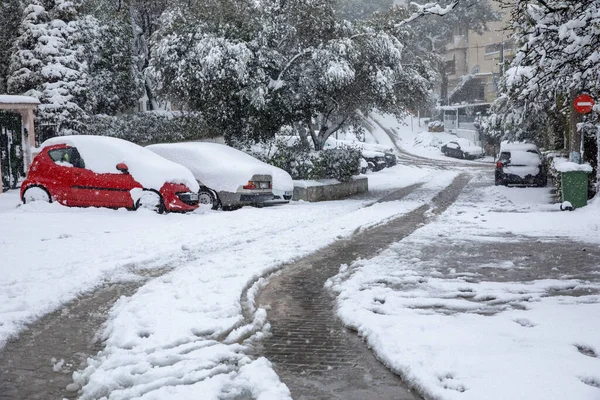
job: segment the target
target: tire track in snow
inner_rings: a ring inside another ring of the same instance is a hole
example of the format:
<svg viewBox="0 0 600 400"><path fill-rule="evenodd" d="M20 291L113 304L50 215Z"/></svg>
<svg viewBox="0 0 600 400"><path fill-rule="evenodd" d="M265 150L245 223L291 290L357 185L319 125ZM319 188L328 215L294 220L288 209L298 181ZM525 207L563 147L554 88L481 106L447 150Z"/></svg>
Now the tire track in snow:
<svg viewBox="0 0 600 400"><path fill-rule="evenodd" d="M257 346L257 354L265 354L274 364L275 370L297 400L308 399L342 399L347 400L371 398L384 399L419 399L401 380L378 361L358 336L346 329L336 317L334 300L324 287L325 281L339 272L340 265L349 264L356 259L372 257L379 251L404 238L446 210L456 199L472 177L468 174L461 174L446 188L433 194L432 201L383 225L362 231L348 239L336 243L286 267L281 273L275 275L258 296L259 307L267 309L272 335ZM433 191L425 186L406 196L423 196L423 192ZM243 298L243 303L251 300Z"/></svg>

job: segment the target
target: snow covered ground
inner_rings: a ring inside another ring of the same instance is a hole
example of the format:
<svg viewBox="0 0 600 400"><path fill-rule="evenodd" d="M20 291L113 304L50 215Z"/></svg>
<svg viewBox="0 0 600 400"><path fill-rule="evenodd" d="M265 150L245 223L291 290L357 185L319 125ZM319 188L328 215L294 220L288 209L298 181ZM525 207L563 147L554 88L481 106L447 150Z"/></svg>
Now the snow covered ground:
<svg viewBox="0 0 600 400"><path fill-rule="evenodd" d="M55 203L18 205L18 193L14 191L0 196L0 250L3 262L0 267L0 346L30 323L84 293L106 283L136 280L147 269L176 268L171 272L146 284L133 297L121 299L113 309L104 334L106 347L75 380L83 386L83 398L99 398L104 395L117 399L146 395L142 398L164 398L168 394L182 400L201 390L210 398L246 391L276 399L287 398L287 388L281 385L265 359L250 360L244 353L246 339L260 337L265 326L265 310L256 310L253 321L247 323L242 316L241 292L258 278L281 265L308 254L354 232L421 206L427 199L369 205L374 198L317 203L299 203L261 209L245 208L231 213L206 210L184 215L176 214L160 215L144 210L133 212L122 210L67 208ZM369 185L374 191L385 192L431 178L433 172L412 167L398 166L373 175ZM440 190L451 181L455 173L449 172L439 181Z"/></svg>
<svg viewBox="0 0 600 400"><path fill-rule="evenodd" d="M457 159L455 169L401 165L368 175L370 195L345 201L292 204L261 209L247 208L228 213L203 209L191 214L158 215L145 210L72 209L55 204L20 205L16 190L0 196L0 349L31 322L103 284L139 280L146 270L162 270L165 274L144 284L132 297L122 297L112 309L102 334L106 348L89 360L88 368L75 374L75 381L82 389L82 399L195 399L201 392L206 399L251 398L282 400L290 398L289 390L278 378L267 359L248 355L250 346L270 329L265 310L254 309L253 298L268 273L354 232L416 209L432 199L416 193L398 201L372 204L375 199L395 189L422 182L429 197L444 189L465 166ZM549 203L549 189L494 187L491 174L479 169L463 194L444 214L371 260L362 260L345 267L327 284L339 297L339 314L346 324L356 327L381 360L424 393L439 399L597 399L600 382L600 316L600 279L554 274L552 278L536 277L529 280L484 279L488 271L501 273L523 269L509 258L475 263L469 271L430 262L421 249L443 244L465 258L482 246L529 240L551 241L576 240L596 247L600 242L600 201L573 212L556 212L559 205ZM406 150L425 157L432 152L414 141L416 135L409 127L396 125L398 143ZM382 129L375 129L370 141L387 145L394 143ZM576 290L578 297L565 294Z"/></svg>
<svg viewBox="0 0 600 400"><path fill-rule="evenodd" d="M383 362L421 392L435 399L599 399L600 393L600 266L585 274L576 272L567 259L556 267L537 270L527 263L529 253L517 258L512 252L520 243L530 243L534 252L537 244L547 244L546 249L565 240L579 240L582 248L600 245L600 200L572 213L556 212L557 205L543 204L548 198L548 189L494 187L488 183L489 177L483 175L436 221L425 226L374 258L342 266L339 274L326 284L338 297L338 314L347 325L356 329ZM485 259L486 249L502 245L506 250L502 259Z"/></svg>

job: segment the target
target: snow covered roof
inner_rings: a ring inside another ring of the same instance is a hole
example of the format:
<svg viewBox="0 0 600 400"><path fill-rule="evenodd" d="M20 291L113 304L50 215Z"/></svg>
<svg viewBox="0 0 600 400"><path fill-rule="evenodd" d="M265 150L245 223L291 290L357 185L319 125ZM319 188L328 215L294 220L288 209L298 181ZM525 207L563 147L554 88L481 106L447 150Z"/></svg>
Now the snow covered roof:
<svg viewBox="0 0 600 400"><path fill-rule="evenodd" d="M198 142L186 142L183 143L158 144L147 146L148 149L170 160L181 164L190 169L196 179L206 186L214 190L221 191L235 192L239 187L251 180L254 174L272 175L274 187L282 184L289 189L294 187L291 178L286 172L263 162L243 152L229 146L216 143Z"/></svg>
<svg viewBox="0 0 600 400"><path fill-rule="evenodd" d="M52 145L63 144L76 147L85 163L85 167L97 173L117 173L116 164L125 163L128 167L129 172L134 179L146 188L160 190L165 183L178 183L185 184L191 191L199 191L199 185L190 171L183 166L168 160L136 144L117 138L98 136L81 136L75 135L51 138L41 145L41 149Z"/></svg>
<svg viewBox="0 0 600 400"><path fill-rule="evenodd" d="M40 104L40 102L37 98L29 96L24 96L4 95L0 95L0 104L25 104L36 105Z"/></svg>

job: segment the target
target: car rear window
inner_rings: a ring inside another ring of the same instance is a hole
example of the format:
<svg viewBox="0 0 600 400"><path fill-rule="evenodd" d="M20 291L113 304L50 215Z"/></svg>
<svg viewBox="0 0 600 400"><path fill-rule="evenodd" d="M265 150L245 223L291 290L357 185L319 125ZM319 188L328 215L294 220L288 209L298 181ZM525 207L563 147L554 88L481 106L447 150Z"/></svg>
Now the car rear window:
<svg viewBox="0 0 600 400"><path fill-rule="evenodd" d="M540 165L541 162L539 154L535 151L518 151L517 150L510 152L505 152L501 153L501 160L506 161L510 161L510 165L515 166L535 166ZM508 158L502 158L506 156Z"/></svg>

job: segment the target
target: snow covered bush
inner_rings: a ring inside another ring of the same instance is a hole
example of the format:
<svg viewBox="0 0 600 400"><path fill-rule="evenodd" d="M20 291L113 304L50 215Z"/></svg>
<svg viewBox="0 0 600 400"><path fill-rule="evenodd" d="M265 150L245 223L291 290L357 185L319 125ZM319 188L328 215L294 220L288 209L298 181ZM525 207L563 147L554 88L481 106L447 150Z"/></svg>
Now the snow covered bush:
<svg viewBox="0 0 600 400"><path fill-rule="evenodd" d="M350 180L353 175L359 174L360 170L361 151L356 148L345 146L329 149L321 151L313 162L315 166L312 174L326 178L333 178L342 182Z"/></svg>
<svg viewBox="0 0 600 400"><path fill-rule="evenodd" d="M183 141L188 140L195 140L210 137L204 121L196 114L165 112L148 112L135 114L126 114L118 116L97 115L89 118L82 133L84 134L116 137L140 144Z"/></svg>
<svg viewBox="0 0 600 400"><path fill-rule="evenodd" d="M267 163L283 169L291 175L293 179L301 180L308 179L336 179L340 181L347 181L360 172L360 165L361 153L359 149L344 145L337 148L315 151L304 145L295 137L280 137L265 144L253 146L249 145L243 146L238 143L236 147Z"/></svg>

